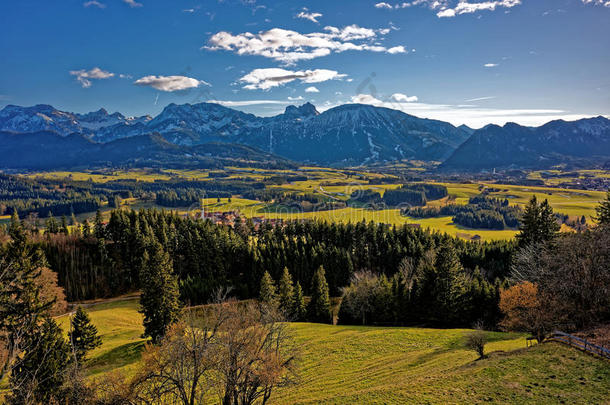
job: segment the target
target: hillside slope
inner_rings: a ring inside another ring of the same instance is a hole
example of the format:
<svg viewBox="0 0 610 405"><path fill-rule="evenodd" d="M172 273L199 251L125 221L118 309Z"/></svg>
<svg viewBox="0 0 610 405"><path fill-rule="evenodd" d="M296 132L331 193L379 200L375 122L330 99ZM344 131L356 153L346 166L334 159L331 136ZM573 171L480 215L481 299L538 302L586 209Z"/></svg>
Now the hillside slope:
<svg viewBox="0 0 610 405"><path fill-rule="evenodd" d="M551 404L564 402L579 404L606 403L610 395L610 363L557 344L544 344L525 350L524 334L489 333L488 352L493 352L488 359L477 361L474 353L463 349L463 337L466 330L456 329L443 330L415 328L339 326L303 323L294 323L290 325L303 351L299 384L276 390L271 400L272 404L336 404L473 403L484 402L526 404ZM88 309L102 336L103 345L92 353L90 367L95 376L118 369L130 374L134 372L143 345L141 320L136 299L102 304ZM68 317L61 317L61 325L67 329Z"/></svg>

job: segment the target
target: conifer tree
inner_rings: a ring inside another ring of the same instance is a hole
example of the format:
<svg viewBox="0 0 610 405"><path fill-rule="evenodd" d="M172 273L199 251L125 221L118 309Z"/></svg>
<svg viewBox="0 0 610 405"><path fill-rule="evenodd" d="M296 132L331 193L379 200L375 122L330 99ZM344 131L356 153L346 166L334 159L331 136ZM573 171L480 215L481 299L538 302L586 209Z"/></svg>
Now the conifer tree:
<svg viewBox="0 0 610 405"><path fill-rule="evenodd" d="M53 216L52 212L50 210L45 224L47 232L47 233L56 234L59 232L59 227L57 222Z"/></svg>
<svg viewBox="0 0 610 405"><path fill-rule="evenodd" d="M6 357L7 361L0 365L0 381L8 370L10 359L24 349L24 338L33 334L39 323L40 318L51 306L53 302L44 302L40 297L40 285L35 281L41 273L40 269L46 264L42 253L30 245L27 240L27 235L15 210L12 216L9 232L11 239L3 256L0 260L0 333L4 336L7 350Z"/></svg>
<svg viewBox="0 0 610 405"><path fill-rule="evenodd" d="M520 246L524 246L532 244L542 243L553 239L561 227L557 222L551 206L546 199L540 204L538 204L535 194L526 206L521 223L520 232L517 236Z"/></svg>
<svg viewBox="0 0 610 405"><path fill-rule="evenodd" d="M437 252L435 261L436 279L436 284L434 290L434 297L435 303L432 313L436 313L438 320L444 323L453 323L459 321L458 316L458 311L462 308L460 301L464 296L466 285L464 275L464 270L453 246L447 242L444 242Z"/></svg>
<svg viewBox="0 0 610 405"><path fill-rule="evenodd" d="M75 314L71 321L71 330L69 333L69 341L72 347L73 352L76 359L79 363L83 362L86 358L87 353L91 350L101 345L101 339L98 335L97 328L92 324L86 311L80 306L77 309Z"/></svg>
<svg viewBox="0 0 610 405"><path fill-rule="evenodd" d="M306 316L306 307L305 303L302 289L300 283L297 281L295 285L293 294L291 315L295 321L303 321Z"/></svg>
<svg viewBox="0 0 610 405"><path fill-rule="evenodd" d="M60 232L66 235L70 234L69 233L68 225L67 223L67 219L65 215L62 215L61 221L61 225Z"/></svg>
<svg viewBox="0 0 610 405"><path fill-rule="evenodd" d="M143 264L140 273L140 280L142 292L140 302L141 307L140 311L144 316L143 322L145 330L144 335L152 338L153 343L158 343L165 334L169 326L177 321L180 316L181 306L179 300L178 280L174 273L171 260L160 244L155 243L152 254L144 253Z"/></svg>
<svg viewBox="0 0 610 405"><path fill-rule="evenodd" d="M51 317L46 316L43 323L25 337L23 356L16 361L11 370L10 383L11 393L9 397L9 403L16 404L23 404L38 403L45 404L50 403L53 395L63 383L65 376L65 372L69 364L69 347L62 335L62 330Z"/></svg>
<svg viewBox="0 0 610 405"><path fill-rule="evenodd" d="M610 190L607 191L606 199L601 202L599 206L596 207L596 215L595 219L598 224L603 225L610 225Z"/></svg>
<svg viewBox="0 0 610 405"><path fill-rule="evenodd" d="M83 237L87 238L91 236L91 229L89 221L86 218L83 223L82 228Z"/></svg>
<svg viewBox="0 0 610 405"><path fill-rule="evenodd" d="M266 270L261 279L259 293L259 300L264 303L274 306L278 304L278 299L274 282L270 275Z"/></svg>
<svg viewBox="0 0 610 405"><path fill-rule="evenodd" d="M284 267L283 273L279 281L279 287L278 291L279 299L279 308L287 314L291 314L290 313L293 307L293 294L294 296L293 287L293 281L291 276L287 267Z"/></svg>
<svg viewBox="0 0 610 405"><path fill-rule="evenodd" d="M94 224L94 230L93 228L94 236L98 239L105 239L106 236L105 227L104 227L102 215L100 210L97 210L95 219Z"/></svg>
<svg viewBox="0 0 610 405"><path fill-rule="evenodd" d="M311 294L311 299L307 308L308 318L310 321L315 322L328 323L332 321L331 316L331 309L328 285L325 276L325 271L322 265L316 271L312 279Z"/></svg>

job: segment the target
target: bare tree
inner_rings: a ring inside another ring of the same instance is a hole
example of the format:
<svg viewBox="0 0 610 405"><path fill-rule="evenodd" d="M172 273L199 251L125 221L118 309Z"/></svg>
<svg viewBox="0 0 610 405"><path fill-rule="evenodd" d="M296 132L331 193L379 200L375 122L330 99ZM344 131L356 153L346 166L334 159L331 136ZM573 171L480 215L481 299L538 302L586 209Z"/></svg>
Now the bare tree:
<svg viewBox="0 0 610 405"><path fill-rule="evenodd" d="M277 311L254 302L239 302L231 300L203 307L186 314L185 318L173 327L158 346L147 346L143 355L143 365L131 384L131 402L139 404L175 404L190 405L212 402L213 395L217 395L221 403L228 405L247 405L257 403L266 404L275 388L295 382L297 351L286 324L278 321Z"/></svg>

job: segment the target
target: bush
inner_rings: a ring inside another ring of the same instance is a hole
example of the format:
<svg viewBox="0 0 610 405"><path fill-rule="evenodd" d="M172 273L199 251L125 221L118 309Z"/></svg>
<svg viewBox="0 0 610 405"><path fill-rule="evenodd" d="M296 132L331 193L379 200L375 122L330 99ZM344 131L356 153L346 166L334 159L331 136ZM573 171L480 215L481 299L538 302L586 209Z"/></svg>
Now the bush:
<svg viewBox="0 0 610 405"><path fill-rule="evenodd" d="M479 359L485 358L484 349L487 342L487 337L484 331L480 330L476 330L471 332L466 335L466 340L465 344L466 348L475 351L479 355Z"/></svg>

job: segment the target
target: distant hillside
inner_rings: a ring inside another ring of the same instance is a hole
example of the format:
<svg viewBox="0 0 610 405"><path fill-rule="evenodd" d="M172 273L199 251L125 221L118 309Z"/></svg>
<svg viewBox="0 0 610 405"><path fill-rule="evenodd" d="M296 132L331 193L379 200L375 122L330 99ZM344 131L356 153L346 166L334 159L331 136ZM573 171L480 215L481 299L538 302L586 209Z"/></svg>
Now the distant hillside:
<svg viewBox="0 0 610 405"><path fill-rule="evenodd" d="M132 166L197 167L219 167L225 165L238 165L284 167L295 167L293 163L283 158L269 154L252 147L241 145L217 143L208 143L195 146L181 146L170 143L159 134L149 134L120 139L105 143L97 143L79 134L64 136L48 131L23 133L0 132L0 168L9 169L48 169L103 166L110 165Z"/></svg>
<svg viewBox="0 0 610 405"><path fill-rule="evenodd" d="M470 138L455 150L449 159L444 162L442 167L447 169L466 170L476 170L512 167L523 168L546 168L561 163L567 163L575 161L586 161L600 163L610 160L610 119L599 117L568 122L562 120L552 121L538 128L526 127L510 122L502 127L495 125L489 125L474 132Z"/></svg>

